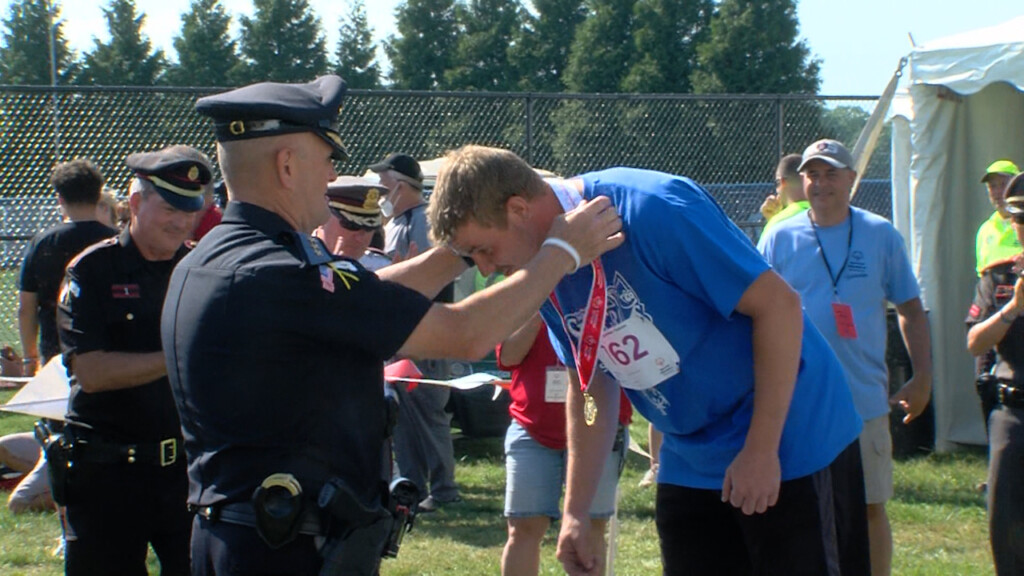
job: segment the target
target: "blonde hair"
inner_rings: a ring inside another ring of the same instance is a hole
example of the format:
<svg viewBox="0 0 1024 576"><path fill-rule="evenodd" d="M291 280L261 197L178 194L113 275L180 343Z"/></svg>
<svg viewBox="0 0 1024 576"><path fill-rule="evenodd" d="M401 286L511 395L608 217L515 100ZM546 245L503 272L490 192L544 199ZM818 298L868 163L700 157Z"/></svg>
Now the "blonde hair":
<svg viewBox="0 0 1024 576"><path fill-rule="evenodd" d="M507 224L505 207L509 198L516 196L531 199L543 194L546 185L533 168L513 152L503 149L474 145L468 145L449 152L438 174L435 187L431 195L427 214L431 227L431 238L437 244L451 243L456 229L471 220L488 227L505 228Z"/></svg>

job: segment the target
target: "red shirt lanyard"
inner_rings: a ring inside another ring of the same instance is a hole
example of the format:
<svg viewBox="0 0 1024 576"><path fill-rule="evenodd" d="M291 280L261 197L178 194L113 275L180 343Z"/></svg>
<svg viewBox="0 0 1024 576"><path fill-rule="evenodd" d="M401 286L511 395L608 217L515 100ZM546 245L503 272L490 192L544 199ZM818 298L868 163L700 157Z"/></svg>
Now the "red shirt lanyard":
<svg viewBox="0 0 1024 576"><path fill-rule="evenodd" d="M605 321L607 303L606 294L606 281L602 265L599 259L592 261L593 277L578 348L572 337L565 320L565 316L553 291L550 297L553 305L560 316L573 353L582 391L585 399L584 411L585 421L588 426L595 424L597 413L596 404L588 391L596 365L601 335Z"/></svg>

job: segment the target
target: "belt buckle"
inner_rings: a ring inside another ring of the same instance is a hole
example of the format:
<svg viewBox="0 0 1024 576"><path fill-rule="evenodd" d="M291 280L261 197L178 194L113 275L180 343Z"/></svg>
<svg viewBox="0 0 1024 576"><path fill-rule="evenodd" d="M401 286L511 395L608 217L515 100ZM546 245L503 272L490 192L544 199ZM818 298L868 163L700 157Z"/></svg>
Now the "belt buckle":
<svg viewBox="0 0 1024 576"><path fill-rule="evenodd" d="M161 467L165 467L175 463L177 459L177 447L175 438L169 438L159 442L159 461Z"/></svg>

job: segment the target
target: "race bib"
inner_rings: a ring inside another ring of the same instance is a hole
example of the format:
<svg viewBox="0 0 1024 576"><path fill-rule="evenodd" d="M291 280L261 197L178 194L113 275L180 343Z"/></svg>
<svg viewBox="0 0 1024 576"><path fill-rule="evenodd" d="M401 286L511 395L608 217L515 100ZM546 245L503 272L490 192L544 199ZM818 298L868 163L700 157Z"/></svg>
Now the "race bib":
<svg viewBox="0 0 1024 576"><path fill-rule="evenodd" d="M627 320L605 331L602 335L598 358L606 369L611 373L622 387L637 390L644 390L655 386L680 372L679 356L655 325L638 314L634 314Z"/></svg>
<svg viewBox="0 0 1024 576"><path fill-rule="evenodd" d="M568 375L564 366L553 366L547 368L546 372L545 389L545 402L552 403L565 403L567 398L568 384Z"/></svg>

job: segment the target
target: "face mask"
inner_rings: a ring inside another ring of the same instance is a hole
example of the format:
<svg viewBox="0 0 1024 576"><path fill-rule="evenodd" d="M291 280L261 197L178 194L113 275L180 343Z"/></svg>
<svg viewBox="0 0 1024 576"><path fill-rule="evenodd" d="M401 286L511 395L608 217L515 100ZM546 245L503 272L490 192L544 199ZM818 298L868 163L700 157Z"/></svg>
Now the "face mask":
<svg viewBox="0 0 1024 576"><path fill-rule="evenodd" d="M390 219L393 215L394 211L394 207L390 200L389 201L386 195L379 200L379 206L381 210L381 213L384 219Z"/></svg>

